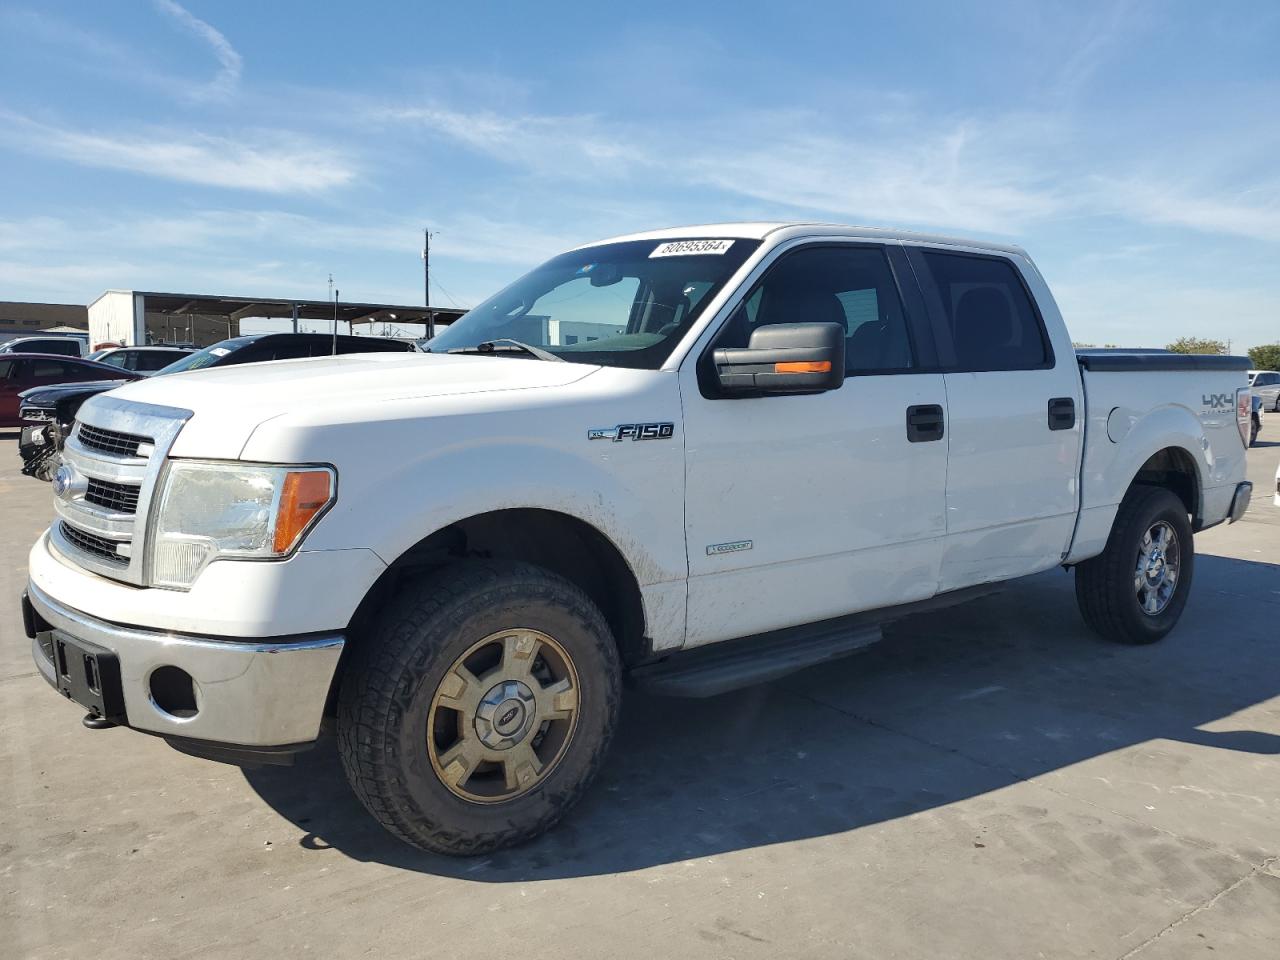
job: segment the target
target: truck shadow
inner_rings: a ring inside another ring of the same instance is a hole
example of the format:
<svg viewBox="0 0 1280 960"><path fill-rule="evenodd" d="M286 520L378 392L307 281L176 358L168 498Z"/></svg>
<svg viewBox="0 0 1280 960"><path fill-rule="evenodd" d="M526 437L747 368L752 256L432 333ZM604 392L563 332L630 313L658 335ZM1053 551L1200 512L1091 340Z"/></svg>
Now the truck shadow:
<svg viewBox="0 0 1280 960"><path fill-rule="evenodd" d="M1211 731L1199 728L1280 694L1280 645L1273 626L1280 609L1280 565L1200 555L1192 601L1180 627L1159 645L1131 648L1106 644L1087 631L1076 612L1070 577L1055 571L1012 585L1007 591L946 611L919 615L888 629L885 642L846 660L805 671L779 682L707 700L627 698L611 758L586 798L553 832L522 847L474 859L450 859L417 852L394 839L369 818L347 787L331 742L299 758L297 766L244 771L251 788L304 832L303 847L336 850L356 859L487 883L608 874L839 833L951 804L1136 744L1161 738L1206 749L1280 755L1280 735L1253 730Z"/></svg>

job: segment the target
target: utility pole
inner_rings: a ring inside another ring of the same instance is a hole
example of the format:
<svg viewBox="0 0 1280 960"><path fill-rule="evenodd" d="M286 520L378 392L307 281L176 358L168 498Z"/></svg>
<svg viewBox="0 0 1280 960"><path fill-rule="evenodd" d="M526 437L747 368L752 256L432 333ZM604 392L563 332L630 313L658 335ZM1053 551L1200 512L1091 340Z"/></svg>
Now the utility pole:
<svg viewBox="0 0 1280 960"><path fill-rule="evenodd" d="M332 355L337 355L338 319L338 304L340 296L340 291L334 288L334 309L333 322L332 345Z"/></svg>
<svg viewBox="0 0 1280 960"><path fill-rule="evenodd" d="M434 234L424 227L424 244L422 255L424 266L424 306L430 307L429 274L429 244L431 238ZM434 314L428 312L426 320L426 332L428 340L435 336Z"/></svg>

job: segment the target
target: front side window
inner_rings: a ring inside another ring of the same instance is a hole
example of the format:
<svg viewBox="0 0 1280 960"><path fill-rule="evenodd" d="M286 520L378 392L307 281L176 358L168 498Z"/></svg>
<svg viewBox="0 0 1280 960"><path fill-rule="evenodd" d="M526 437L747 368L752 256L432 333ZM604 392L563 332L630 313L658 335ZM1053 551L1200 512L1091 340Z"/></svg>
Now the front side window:
<svg viewBox="0 0 1280 960"><path fill-rule="evenodd" d="M716 342L715 347L747 347L752 332L760 326L790 323L830 322L841 325L846 335L846 373L850 375L906 370L915 366L904 309L888 262L882 249L847 246L805 247L782 256L766 273L731 316Z"/></svg>
<svg viewBox="0 0 1280 960"><path fill-rule="evenodd" d="M566 361L657 370L669 356L716 293L759 245L759 240L692 238L678 241L662 240L630 241L595 246L557 256L477 306L430 341L424 349L433 353L476 350L480 345L510 339L553 353Z"/></svg>
<svg viewBox="0 0 1280 960"><path fill-rule="evenodd" d="M1001 257L977 256L924 250L923 257L938 291L955 350L957 369L965 371L988 371L1034 369L1051 366L1051 355L1039 317L1013 264Z"/></svg>

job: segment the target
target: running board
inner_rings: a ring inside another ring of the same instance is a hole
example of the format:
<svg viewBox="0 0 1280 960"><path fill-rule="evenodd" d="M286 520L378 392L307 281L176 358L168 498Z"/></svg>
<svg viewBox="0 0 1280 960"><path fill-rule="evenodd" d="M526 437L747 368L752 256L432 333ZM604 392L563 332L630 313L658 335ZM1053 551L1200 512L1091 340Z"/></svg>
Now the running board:
<svg viewBox="0 0 1280 960"><path fill-rule="evenodd" d="M663 660L631 668L628 679L633 686L647 693L680 697L709 697L759 683L778 679L802 669L846 656L882 640L882 627L911 615L943 609L996 593L1015 580L977 585L943 593L924 600L716 643L674 653Z"/></svg>
<svg viewBox="0 0 1280 960"><path fill-rule="evenodd" d="M638 689L651 694L680 697L709 697L759 683L775 680L807 667L843 657L879 641L882 637L880 624L852 627L845 625L816 632L809 628L778 631L772 634L715 644L674 655L666 660L632 669L630 680Z"/></svg>

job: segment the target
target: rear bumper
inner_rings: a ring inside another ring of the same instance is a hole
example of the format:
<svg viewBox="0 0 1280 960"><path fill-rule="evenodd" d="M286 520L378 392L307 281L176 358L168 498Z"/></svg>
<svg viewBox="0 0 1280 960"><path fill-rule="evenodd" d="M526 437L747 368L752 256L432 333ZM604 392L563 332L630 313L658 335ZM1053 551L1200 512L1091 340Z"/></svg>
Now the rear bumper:
<svg viewBox="0 0 1280 960"><path fill-rule="evenodd" d="M318 737L324 707L345 641L341 633L258 640L182 635L105 622L59 602L30 582L24 601L24 624L32 644L33 658L42 675L56 689L61 689L52 651L57 634L106 650L117 658L125 722L130 727L187 744L206 744L210 751L247 755L280 753L303 748ZM176 667L190 676L195 708L179 716L162 709L153 695L152 677L161 667Z"/></svg>

